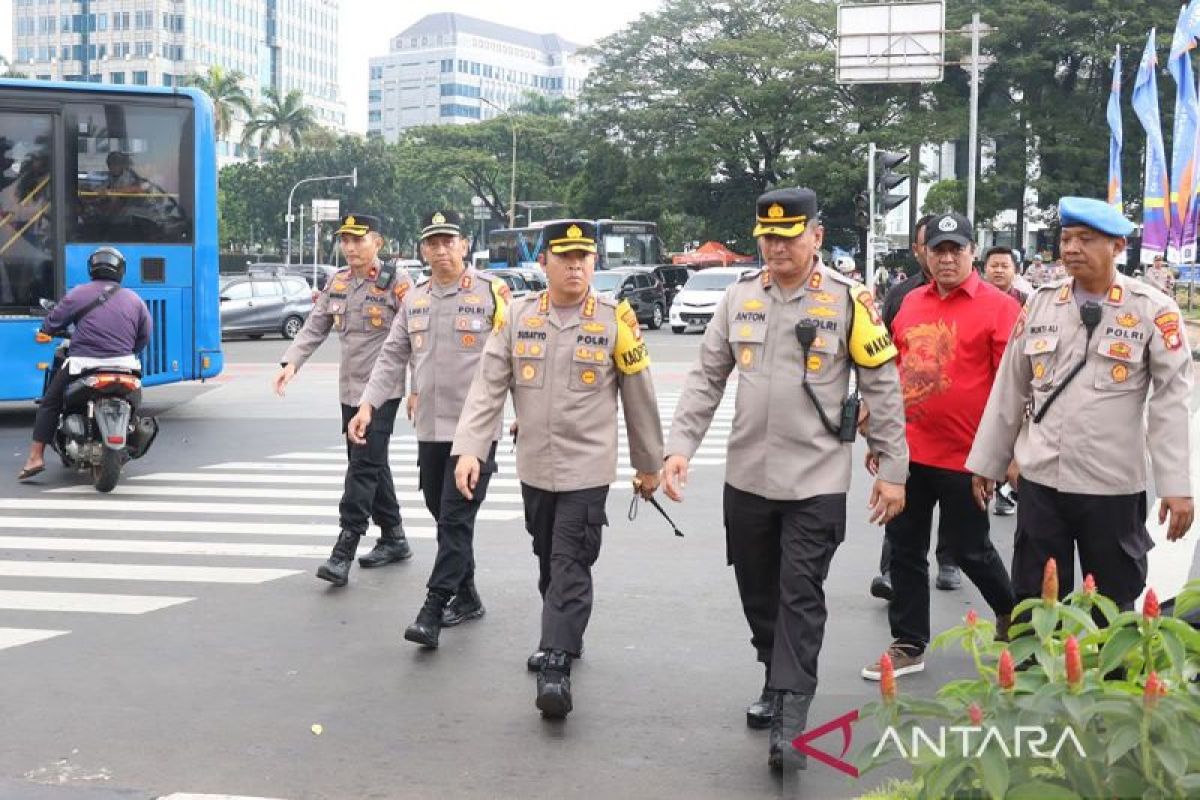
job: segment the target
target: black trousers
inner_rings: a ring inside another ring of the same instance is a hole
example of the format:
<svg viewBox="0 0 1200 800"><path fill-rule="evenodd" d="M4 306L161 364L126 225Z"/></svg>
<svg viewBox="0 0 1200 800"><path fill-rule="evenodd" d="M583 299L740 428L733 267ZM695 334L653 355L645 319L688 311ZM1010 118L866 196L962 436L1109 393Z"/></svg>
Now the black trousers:
<svg viewBox="0 0 1200 800"><path fill-rule="evenodd" d="M936 505L946 529L954 561L977 587L996 615L1010 614L1014 604L1012 585L1001 559L990 539L990 525L987 511L978 508L971 493L971 474L912 463L906 486L906 508L886 526L886 538L892 550L891 576L895 596L887 608L893 639L924 647L930 640L930 604L928 562L933 510Z"/></svg>
<svg viewBox="0 0 1200 800"><path fill-rule="evenodd" d="M607 485L574 491L552 492L522 484L526 527L532 538L533 553L539 558L539 591L543 598L542 627L539 650L558 649L577 657L582 653L583 636L591 614L593 595L591 568L600 552L602 528L607 522L605 506L609 489Z"/></svg>
<svg viewBox="0 0 1200 800"><path fill-rule="evenodd" d="M495 461L496 443L493 442L487 461L481 467L481 472L471 501L462 496L455 483L454 472L458 460L458 456L451 456L452 442L418 441L419 480L427 508L437 523L437 556L426 588L454 593L465 583L474 579L473 533L477 513L485 498L490 478L496 470Z"/></svg>
<svg viewBox="0 0 1200 800"><path fill-rule="evenodd" d="M935 553L935 558L939 567L955 566L949 539L953 534L948 531L946 522L944 518L939 518L938 535ZM891 557L891 548L886 537L881 548L880 569L881 574L890 573Z"/></svg>
<svg viewBox="0 0 1200 800"><path fill-rule="evenodd" d="M770 688L814 695L817 685L817 670L827 613L823 587L833 556L845 536L846 494L822 495L798 501L775 501L724 485L724 519L729 563L733 565L744 613L751 630L751 645L756 649L758 660L770 668Z"/></svg>
<svg viewBox="0 0 1200 800"><path fill-rule="evenodd" d="M1040 596L1045 563L1048 558L1055 557L1059 578L1059 596L1064 597L1073 590L1075 553L1077 547L1082 573L1093 575L1099 591L1125 609L1130 609L1145 585L1148 564L1147 555L1154 543L1146 529L1147 499L1145 492L1126 495L1107 496L1066 493L1021 477L1018 485L1019 503L1012 570L1014 591L1018 599Z"/></svg>
<svg viewBox="0 0 1200 800"><path fill-rule="evenodd" d="M48 445L53 441L59 419L65 404L66 389L70 380L69 370L63 368L56 358L54 365L54 374L46 386L40 401L35 417L32 437L33 441Z"/></svg>
<svg viewBox="0 0 1200 800"><path fill-rule="evenodd" d="M390 438L401 399L397 398L385 402L375 411L363 445L356 445L347 440L348 467L346 472L343 495L339 505L340 524L342 529L362 536L366 532L370 518L382 529L400 528L402 524L399 506L388 461ZM342 404L342 431L346 431L349 420L357 413L357 407Z"/></svg>

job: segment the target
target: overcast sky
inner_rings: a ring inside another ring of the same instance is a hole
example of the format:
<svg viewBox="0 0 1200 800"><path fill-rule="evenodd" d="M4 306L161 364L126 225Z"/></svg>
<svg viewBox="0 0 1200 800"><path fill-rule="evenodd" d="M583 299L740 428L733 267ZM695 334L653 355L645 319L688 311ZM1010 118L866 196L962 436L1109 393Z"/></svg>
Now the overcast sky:
<svg viewBox="0 0 1200 800"><path fill-rule="evenodd" d="M397 0L390 2L375 0L341 0L340 38L341 42L339 71L350 129L362 132L366 130L368 61L370 57L387 53L389 39L428 14L442 12L456 12L541 33L558 33L568 40L585 45L618 30L641 14L658 8L659 0L606 0L586 3L575 0L522 0L518 2L498 3L493 0L444 0L437 2L422 0ZM7 56L12 55L12 0L0 0L0 52Z"/></svg>

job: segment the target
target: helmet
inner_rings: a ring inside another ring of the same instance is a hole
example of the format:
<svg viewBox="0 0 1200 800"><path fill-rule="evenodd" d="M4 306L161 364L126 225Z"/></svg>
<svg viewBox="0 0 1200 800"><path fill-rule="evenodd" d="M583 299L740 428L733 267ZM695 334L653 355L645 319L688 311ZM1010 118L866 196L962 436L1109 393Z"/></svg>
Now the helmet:
<svg viewBox="0 0 1200 800"><path fill-rule="evenodd" d="M126 261L121 252L115 248L107 246L103 246L94 251L88 258L88 272L91 279L109 280L121 283L126 270Z"/></svg>

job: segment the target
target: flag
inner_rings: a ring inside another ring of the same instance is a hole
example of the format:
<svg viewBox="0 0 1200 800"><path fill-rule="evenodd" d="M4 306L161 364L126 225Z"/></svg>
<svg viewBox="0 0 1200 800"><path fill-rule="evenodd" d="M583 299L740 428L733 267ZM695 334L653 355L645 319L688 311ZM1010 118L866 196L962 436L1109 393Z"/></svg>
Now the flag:
<svg viewBox="0 0 1200 800"><path fill-rule="evenodd" d="M1174 34L1167 67L1177 85L1173 133L1173 147L1171 173L1170 245L1168 249L1168 261L1176 264L1193 262L1195 257L1196 223L1195 193L1197 174L1197 131L1200 127L1200 107L1197 100L1197 91L1190 59L1190 52L1196 41L1185 29L1186 9L1181 8L1177 27Z"/></svg>
<svg viewBox="0 0 1200 800"><path fill-rule="evenodd" d="M1155 30L1151 29L1140 63L1132 94L1132 106L1146 134L1146 161L1143 197L1143 234L1140 263L1150 264L1155 254L1166 254L1169 234L1169 220L1168 211L1169 185L1166 159L1159 112L1156 75Z"/></svg>
<svg viewBox="0 0 1200 800"><path fill-rule="evenodd" d="M1120 71L1120 46L1118 43L1113 64L1113 75L1110 95L1107 110L1107 119L1110 131L1108 202L1119 211L1123 211L1121 156L1123 144L1123 124L1120 105L1121 78Z"/></svg>
<svg viewBox="0 0 1200 800"><path fill-rule="evenodd" d="M1179 22L1179 28L1187 35L1194 39L1200 38L1200 0L1191 0L1183 10Z"/></svg>

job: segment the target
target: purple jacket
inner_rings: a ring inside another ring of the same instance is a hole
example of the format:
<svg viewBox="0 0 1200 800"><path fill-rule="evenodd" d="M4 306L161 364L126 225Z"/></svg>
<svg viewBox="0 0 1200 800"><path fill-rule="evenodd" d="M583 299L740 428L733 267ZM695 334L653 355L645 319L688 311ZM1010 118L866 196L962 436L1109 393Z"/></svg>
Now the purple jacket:
<svg viewBox="0 0 1200 800"><path fill-rule="evenodd" d="M70 355L105 358L136 354L147 345L152 328L152 321L147 307L140 297L130 289L122 288L112 294L106 302L94 308L77 324L71 340ZM41 329L43 333L53 333L64 329L75 321L75 316L112 285L111 281L94 280L70 290L44 320Z"/></svg>

